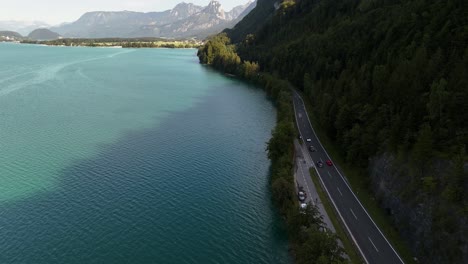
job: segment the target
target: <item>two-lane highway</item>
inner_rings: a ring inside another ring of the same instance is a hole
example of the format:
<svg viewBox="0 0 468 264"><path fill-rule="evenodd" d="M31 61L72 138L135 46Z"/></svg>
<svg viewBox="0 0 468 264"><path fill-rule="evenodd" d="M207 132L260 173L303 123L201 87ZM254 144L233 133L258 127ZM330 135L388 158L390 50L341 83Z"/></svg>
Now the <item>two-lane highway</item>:
<svg viewBox="0 0 468 264"><path fill-rule="evenodd" d="M322 168L315 166L321 180L332 201L350 234L367 263L376 263L381 264L386 263L390 264L403 262L394 249L374 222L352 191L342 174L334 165L330 166L326 164L326 161L331 159L317 137L313 129L308 116L301 96L295 91L293 91L293 100L296 120L299 131L306 145L315 147L316 152L309 152L310 157L315 164L320 160L324 163ZM311 142L305 140L309 138Z"/></svg>

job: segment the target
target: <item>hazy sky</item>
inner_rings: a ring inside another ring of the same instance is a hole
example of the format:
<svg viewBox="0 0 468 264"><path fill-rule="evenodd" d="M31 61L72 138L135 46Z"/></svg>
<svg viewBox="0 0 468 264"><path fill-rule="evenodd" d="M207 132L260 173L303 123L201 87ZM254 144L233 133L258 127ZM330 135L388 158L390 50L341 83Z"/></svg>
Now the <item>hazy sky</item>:
<svg viewBox="0 0 468 264"><path fill-rule="evenodd" d="M146 12L155 11L161 11L173 8L177 4L181 2L193 3L199 5L206 6L211 0L2 0L0 11L0 21L7 20L24 20L31 21L35 20L55 24L74 21L80 17L83 13L90 11L120 11L125 10ZM244 4L249 0L218 0L226 11L237 5Z"/></svg>

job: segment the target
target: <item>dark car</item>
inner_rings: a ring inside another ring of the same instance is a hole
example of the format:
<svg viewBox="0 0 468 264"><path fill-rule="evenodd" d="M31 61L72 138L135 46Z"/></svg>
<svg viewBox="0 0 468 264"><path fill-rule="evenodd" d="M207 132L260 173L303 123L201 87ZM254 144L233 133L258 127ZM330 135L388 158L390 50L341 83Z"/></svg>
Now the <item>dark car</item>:
<svg viewBox="0 0 468 264"><path fill-rule="evenodd" d="M321 168L323 167L323 165L322 161L318 161L317 164L318 167Z"/></svg>
<svg viewBox="0 0 468 264"><path fill-rule="evenodd" d="M316 150L314 146L309 146L309 150L312 152L315 152Z"/></svg>
<svg viewBox="0 0 468 264"><path fill-rule="evenodd" d="M326 163L328 166L332 166L333 164L331 160L327 160Z"/></svg>

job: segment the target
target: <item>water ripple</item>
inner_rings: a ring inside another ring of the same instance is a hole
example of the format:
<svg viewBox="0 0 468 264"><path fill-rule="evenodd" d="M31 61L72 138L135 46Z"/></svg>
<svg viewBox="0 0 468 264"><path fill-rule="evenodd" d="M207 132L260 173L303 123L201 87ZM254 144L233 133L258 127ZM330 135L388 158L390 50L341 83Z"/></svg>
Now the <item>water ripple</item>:
<svg viewBox="0 0 468 264"><path fill-rule="evenodd" d="M0 263L42 264L72 263L289 263L287 241L278 216L272 207L268 186L269 163L264 150L275 120L273 107L262 92L209 71L190 61L190 51L125 50L119 52L95 49L83 49L87 53L96 53L91 59L78 53L80 49L63 49L56 52L69 52L70 57L60 63L46 63L37 71L5 80L0 95L11 95L0 99L0 144L0 191L17 189L29 194L16 199L2 200L0 210ZM178 69L172 76L168 69ZM35 87L14 93L26 87Z"/></svg>

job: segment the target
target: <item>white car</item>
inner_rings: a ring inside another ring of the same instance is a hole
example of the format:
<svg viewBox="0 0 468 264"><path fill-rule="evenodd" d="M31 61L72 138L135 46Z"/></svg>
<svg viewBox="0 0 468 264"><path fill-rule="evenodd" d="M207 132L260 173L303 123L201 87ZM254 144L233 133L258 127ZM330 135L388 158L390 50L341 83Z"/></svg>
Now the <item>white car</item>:
<svg viewBox="0 0 468 264"><path fill-rule="evenodd" d="M305 203L301 203L300 208L302 209L306 209L307 208L307 204Z"/></svg>
<svg viewBox="0 0 468 264"><path fill-rule="evenodd" d="M309 138L306 139L307 142L311 142L311 139Z"/></svg>
<svg viewBox="0 0 468 264"><path fill-rule="evenodd" d="M303 191L299 191L298 193L298 197L299 201L303 202L304 200L305 202L306 197L306 193Z"/></svg>

